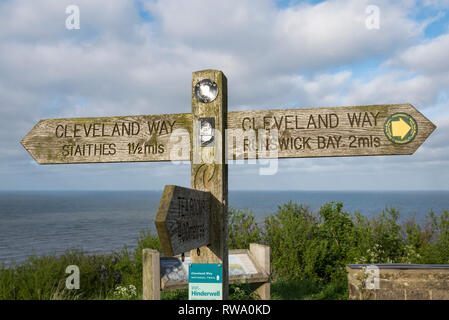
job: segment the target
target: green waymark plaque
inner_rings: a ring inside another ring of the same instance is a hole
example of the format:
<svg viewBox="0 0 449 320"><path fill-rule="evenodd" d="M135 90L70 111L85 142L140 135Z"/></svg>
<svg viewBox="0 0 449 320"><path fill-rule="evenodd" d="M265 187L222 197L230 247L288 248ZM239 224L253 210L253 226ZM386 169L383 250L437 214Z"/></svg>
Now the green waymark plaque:
<svg viewBox="0 0 449 320"><path fill-rule="evenodd" d="M200 264L192 263L189 268L189 300L223 300L222 291L222 264Z"/></svg>
<svg viewBox="0 0 449 320"><path fill-rule="evenodd" d="M405 113L395 113L387 118L384 125L384 129L386 137L392 142L396 144L405 144L413 141L416 136L418 132L418 125L415 119L411 116Z"/></svg>

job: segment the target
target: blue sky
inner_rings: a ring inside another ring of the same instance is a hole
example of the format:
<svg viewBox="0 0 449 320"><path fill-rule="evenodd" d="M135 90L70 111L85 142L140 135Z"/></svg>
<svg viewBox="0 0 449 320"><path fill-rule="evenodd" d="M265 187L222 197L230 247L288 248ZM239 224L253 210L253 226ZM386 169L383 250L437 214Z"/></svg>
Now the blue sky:
<svg viewBox="0 0 449 320"><path fill-rule="evenodd" d="M167 163L138 163L38 166L19 142L39 119L54 118L190 112L191 72L209 68L222 70L228 76L229 110L262 109L289 107L316 107L392 103L411 103L439 127L413 156L409 156L279 160L278 172L271 176L260 176L260 164L229 167L229 189L361 190L449 190L449 104L449 1L367 1L359 0L337 1L286 1L264 0L217 1L137 0L96 1L6 0L0 2L0 96L2 100L0 112L0 190L162 190L165 184L190 185L190 166ZM73 3L80 8L80 30L67 30L65 8ZM367 28L367 7L375 5L379 12L379 29Z"/></svg>

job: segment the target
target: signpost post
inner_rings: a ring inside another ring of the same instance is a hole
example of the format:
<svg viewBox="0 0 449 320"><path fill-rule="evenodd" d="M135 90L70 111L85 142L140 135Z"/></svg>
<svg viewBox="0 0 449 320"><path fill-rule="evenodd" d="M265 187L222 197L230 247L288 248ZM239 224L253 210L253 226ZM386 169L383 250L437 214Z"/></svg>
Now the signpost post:
<svg viewBox="0 0 449 320"><path fill-rule="evenodd" d="M110 162L165 161L191 161L191 189L172 186L166 186L156 219L156 224L164 253L170 256L190 249L191 263L221 264L222 268L222 297L227 300L229 283L227 229L226 216L228 200L228 160L247 159L393 155L413 154L435 129L435 125L409 104L400 104L300 109L281 109L227 112L227 79L220 70L204 70L193 73L191 90L192 100L192 112L176 114L41 120L22 140L22 145L39 164L103 163ZM148 251L148 256L157 271L157 256ZM155 297L159 295L148 292L144 296ZM151 276L144 273L144 281ZM153 283L154 289L159 287Z"/></svg>
<svg viewBox="0 0 449 320"><path fill-rule="evenodd" d="M197 250L191 250L190 255L192 263L207 263L222 264L222 296L225 301L228 297L229 284L228 265L228 251L227 222L226 218L228 199L228 167L225 155L226 146L227 108L227 79L221 71L207 70L193 73L192 84L192 111L191 188L211 192L211 216L210 245L201 247Z"/></svg>

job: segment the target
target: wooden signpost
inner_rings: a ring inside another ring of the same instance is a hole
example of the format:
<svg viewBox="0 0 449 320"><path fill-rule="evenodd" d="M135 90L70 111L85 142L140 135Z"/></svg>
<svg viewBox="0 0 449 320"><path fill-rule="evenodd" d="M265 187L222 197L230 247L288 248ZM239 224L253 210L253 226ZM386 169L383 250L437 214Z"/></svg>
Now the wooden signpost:
<svg viewBox="0 0 449 320"><path fill-rule="evenodd" d="M162 252L165 256L173 256L184 253L194 248L198 248L209 244L210 238L211 194L207 192L170 185L166 185L156 214L155 223L156 227L161 244Z"/></svg>
<svg viewBox="0 0 449 320"><path fill-rule="evenodd" d="M191 90L192 98L192 113L176 114L41 120L22 140L22 144L39 164L57 164L156 161L191 161L191 189L172 186L167 186L159 208L156 223L164 252L170 256L190 249L191 263L223 263L223 298L227 299L229 286L227 229L226 216L228 200L228 160L246 159L392 155L413 154L435 129L435 125L409 104L400 104L303 109L278 109L254 111L227 111L227 79L220 70L204 70L193 73ZM152 270L159 270L159 265L151 259ZM144 280L151 276L145 271ZM203 203L199 207L192 203ZM206 228L208 218L210 222Z"/></svg>
<svg viewBox="0 0 449 320"><path fill-rule="evenodd" d="M266 158L286 158L389 155L412 155L435 129L435 125L409 104L380 105L301 109L279 109L252 111L236 111L227 113L227 156L224 160ZM194 124L192 114L168 114L164 115L90 118L56 119L41 120L22 140L22 144L39 164L53 164L158 161L190 161L192 128ZM200 159L199 154L195 153L196 158Z"/></svg>

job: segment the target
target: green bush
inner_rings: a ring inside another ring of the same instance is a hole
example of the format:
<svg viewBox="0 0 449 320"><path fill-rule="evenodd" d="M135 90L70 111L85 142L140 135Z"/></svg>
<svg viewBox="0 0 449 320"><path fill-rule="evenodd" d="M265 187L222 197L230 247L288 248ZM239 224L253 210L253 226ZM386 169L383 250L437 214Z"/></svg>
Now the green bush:
<svg viewBox="0 0 449 320"><path fill-rule="evenodd" d="M310 262L319 258L319 253L316 249L321 245L316 239L317 231L317 219L308 208L291 202L278 207L277 213L265 219L265 224L264 237L271 248L272 269L274 276L278 276L290 279L304 279L310 270Z"/></svg>
<svg viewBox="0 0 449 320"><path fill-rule="evenodd" d="M272 250L272 267L275 275L282 278L299 280L310 279L316 281L329 281L335 278L345 277L345 266L355 254L354 249L357 242L357 234L355 225L348 213L342 211L343 204L332 202L321 207L317 215L313 213L306 207L291 202L279 207L276 214L267 218L265 222L265 236Z"/></svg>
<svg viewBox="0 0 449 320"><path fill-rule="evenodd" d="M323 205L317 213L313 213L306 206L290 202L278 207L276 213L266 218L263 226L252 224L255 219L249 211L232 212L236 229L230 228L230 242L245 247L251 242L260 242L270 245L272 273L277 278L297 281L308 280L320 283L339 283L346 281L345 265L355 263L449 263L449 215L447 211L438 216L431 212L423 226L416 224L414 217L403 223L399 223L400 211L394 208L387 208L379 215L370 219L356 211L353 216L343 210L343 204L331 202ZM243 225L246 230L252 230L246 233L238 227Z"/></svg>
<svg viewBox="0 0 449 320"><path fill-rule="evenodd" d="M355 225L348 213L342 210L344 204L331 202L322 206L319 211L320 220L318 237L323 247L325 244L325 250L322 254L323 257L320 262L319 268L315 269L315 277L319 279L330 280L334 278L346 277L345 269L345 265L349 263L355 254L354 249L357 243L357 237Z"/></svg>
<svg viewBox="0 0 449 320"><path fill-rule="evenodd" d="M436 216L432 210L427 217L429 221L427 225L426 235L432 240L422 247L420 252L423 257L423 263L444 264L449 263L449 215L448 211L444 211L440 216Z"/></svg>
<svg viewBox="0 0 449 320"><path fill-rule="evenodd" d="M262 243L262 229L256 221L253 213L247 209L242 211L229 208L228 211L228 243L229 249L249 249L250 243Z"/></svg>

